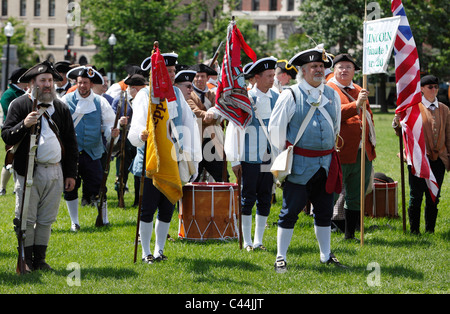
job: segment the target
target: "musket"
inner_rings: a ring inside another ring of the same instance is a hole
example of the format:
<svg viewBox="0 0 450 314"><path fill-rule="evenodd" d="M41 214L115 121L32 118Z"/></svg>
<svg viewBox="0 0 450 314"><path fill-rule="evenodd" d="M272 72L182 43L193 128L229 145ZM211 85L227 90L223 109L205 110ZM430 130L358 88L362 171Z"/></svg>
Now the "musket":
<svg viewBox="0 0 450 314"><path fill-rule="evenodd" d="M20 211L19 218L15 218L13 222L15 226L14 228L16 232L18 240L18 258L16 270L17 274L25 274L31 272L25 261L24 243L26 238L27 220L31 190L33 183L33 175L35 158L37 146L37 141L36 126L35 124L31 126L30 133L30 138L28 156L28 160L25 171L23 187L23 194ZM32 111L37 111L37 95L38 87L35 87Z"/></svg>
<svg viewBox="0 0 450 314"><path fill-rule="evenodd" d="M106 199L106 184L109 172L110 166L111 157L114 145L114 140L111 135L110 143L108 151L102 180L99 191L99 198L97 203L98 215L96 221L95 226L98 227L104 226L103 219L103 204ZM117 126L121 111L121 108L123 104L123 96L122 94L120 99L116 113L113 129L117 128Z"/></svg>
<svg viewBox="0 0 450 314"><path fill-rule="evenodd" d="M118 202L118 206L119 208L123 208L125 207L124 200L124 184L125 168L124 170L125 164L125 147L127 136L129 124L128 122L127 125L122 129L121 133L121 139L120 156L121 156L119 172L119 181ZM125 94L124 99L124 111L123 116L127 117L127 111L128 103L126 91L122 91L123 94Z"/></svg>
<svg viewBox="0 0 450 314"><path fill-rule="evenodd" d="M216 61L218 57L219 53L220 50L222 45L223 45L223 41L222 40L220 44L219 45L219 46L214 54L212 59L210 63L209 62L209 67L212 67Z"/></svg>

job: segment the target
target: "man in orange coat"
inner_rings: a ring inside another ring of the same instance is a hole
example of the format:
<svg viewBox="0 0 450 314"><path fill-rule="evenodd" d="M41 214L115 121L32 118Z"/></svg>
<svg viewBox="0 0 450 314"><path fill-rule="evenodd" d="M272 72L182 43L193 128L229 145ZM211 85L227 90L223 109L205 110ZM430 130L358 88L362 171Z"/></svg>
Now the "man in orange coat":
<svg viewBox="0 0 450 314"><path fill-rule="evenodd" d="M365 164L365 190L367 190L370 178L372 166L372 161L376 158L375 147L376 143L375 134L373 123L373 116L368 103L368 91L362 88L353 82L353 78L356 71L360 69L352 57L348 54L340 54L335 57L334 62L334 76L329 80L327 84L338 92L341 100L341 124L340 135L343 139L343 143L338 143L338 146L342 145L339 154L343 175L343 181L345 192L345 202L344 206L345 216L345 239L354 239L354 234L357 222L359 221L360 209L361 159L362 131L362 106L366 101L366 115Z"/></svg>

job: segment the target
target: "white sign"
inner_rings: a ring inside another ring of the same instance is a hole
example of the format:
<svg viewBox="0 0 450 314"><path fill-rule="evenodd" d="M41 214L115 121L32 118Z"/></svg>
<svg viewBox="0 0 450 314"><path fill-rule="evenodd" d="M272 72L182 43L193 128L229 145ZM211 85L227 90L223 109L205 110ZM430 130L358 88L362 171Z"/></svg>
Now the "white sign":
<svg viewBox="0 0 450 314"><path fill-rule="evenodd" d="M363 74L365 75L382 73L386 73L390 57L400 21L400 16L393 17L368 21L364 22L363 58Z"/></svg>

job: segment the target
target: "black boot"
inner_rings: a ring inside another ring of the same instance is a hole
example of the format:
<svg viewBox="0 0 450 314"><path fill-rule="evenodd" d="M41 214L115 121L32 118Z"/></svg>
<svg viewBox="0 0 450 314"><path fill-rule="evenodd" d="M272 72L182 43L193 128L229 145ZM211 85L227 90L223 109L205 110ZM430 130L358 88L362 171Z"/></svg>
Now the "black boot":
<svg viewBox="0 0 450 314"><path fill-rule="evenodd" d="M355 239L355 235L354 234L356 229L356 225L358 221L359 215L359 211L355 211L346 209L344 209L345 219L345 235L344 239L348 240L351 239Z"/></svg>
<svg viewBox="0 0 450 314"><path fill-rule="evenodd" d="M410 207L409 209L408 207L408 213L410 226L410 230L411 234L420 234L420 207L419 209L415 209Z"/></svg>
<svg viewBox="0 0 450 314"><path fill-rule="evenodd" d="M46 254L47 246L41 245L34 245L34 251L33 249L34 255L34 261L33 265L35 270L52 270L52 268L47 264L45 260Z"/></svg>
<svg viewBox="0 0 450 314"><path fill-rule="evenodd" d="M435 229L436 222L438 211L437 207L435 206L426 206L425 209L425 232L430 233L434 233Z"/></svg>
<svg viewBox="0 0 450 314"><path fill-rule="evenodd" d="M28 266L29 272L32 272L34 270L33 263L33 246L27 246L29 247L24 247L25 261L26 265Z"/></svg>

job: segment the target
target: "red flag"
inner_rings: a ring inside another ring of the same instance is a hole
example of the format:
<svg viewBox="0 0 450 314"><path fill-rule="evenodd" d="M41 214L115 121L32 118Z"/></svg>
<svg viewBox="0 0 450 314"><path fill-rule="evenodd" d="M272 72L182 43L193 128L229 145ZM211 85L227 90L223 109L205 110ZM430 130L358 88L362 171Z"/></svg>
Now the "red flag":
<svg viewBox="0 0 450 314"><path fill-rule="evenodd" d="M426 156L426 148L422 125L422 116L420 112L419 104L422 100L420 85L420 68L418 55L415 43L403 5L401 0L391 0L391 9L394 16L400 16L401 18L394 45L395 55L395 67L397 94L397 106L396 113L400 115L400 119L403 131L403 137L405 144L405 150L408 164L412 166L412 172L416 177L424 178L430 191L431 196L435 201L439 188L437 182L431 170L428 158Z"/></svg>
<svg viewBox="0 0 450 314"><path fill-rule="evenodd" d="M152 80L153 96L162 99L160 100L167 99L168 102L176 100L176 98L172 84L169 75L168 71L166 67L164 58L161 54L158 47L154 47L154 52L151 57L152 76Z"/></svg>
<svg viewBox="0 0 450 314"><path fill-rule="evenodd" d="M227 42L222 67L221 76L219 80L216 95L216 107L225 118L242 127L246 127L251 120L252 114L251 103L248 97L244 74L242 69L240 56L241 48L251 58L253 62L256 62L256 54L248 45L245 41L241 33L233 20L228 27L227 34Z"/></svg>

